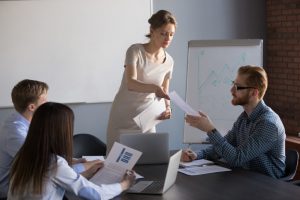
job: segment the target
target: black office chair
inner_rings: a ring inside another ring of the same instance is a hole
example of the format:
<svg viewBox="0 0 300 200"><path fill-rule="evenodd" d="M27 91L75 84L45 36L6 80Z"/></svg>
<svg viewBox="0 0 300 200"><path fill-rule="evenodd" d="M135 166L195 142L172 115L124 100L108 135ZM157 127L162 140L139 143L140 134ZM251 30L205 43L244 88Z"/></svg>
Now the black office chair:
<svg viewBox="0 0 300 200"><path fill-rule="evenodd" d="M298 165L299 158L299 154L297 150L291 149L286 149L286 156L285 165L286 163L285 176L281 178L279 179L287 182L292 181L296 173Z"/></svg>
<svg viewBox="0 0 300 200"><path fill-rule="evenodd" d="M83 156L105 156L106 154L106 144L100 140L100 139L93 135L85 133L81 133L73 136L73 157L76 158L80 158Z"/></svg>
<svg viewBox="0 0 300 200"><path fill-rule="evenodd" d="M297 181L292 181L292 184L300 187L300 180L295 180Z"/></svg>

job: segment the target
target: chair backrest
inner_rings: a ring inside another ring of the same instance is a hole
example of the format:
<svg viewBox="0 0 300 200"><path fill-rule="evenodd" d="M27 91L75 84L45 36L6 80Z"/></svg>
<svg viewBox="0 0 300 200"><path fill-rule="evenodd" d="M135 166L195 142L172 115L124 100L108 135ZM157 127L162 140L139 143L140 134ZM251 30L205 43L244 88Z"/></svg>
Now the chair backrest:
<svg viewBox="0 0 300 200"><path fill-rule="evenodd" d="M286 158L285 162L286 166L285 172L285 176L281 178L281 180L288 181L294 180L293 179L297 171L298 164L299 158L299 154L297 150L291 149L286 149Z"/></svg>
<svg viewBox="0 0 300 200"><path fill-rule="evenodd" d="M297 181L294 181L291 183L297 186L300 186L300 180L295 180Z"/></svg>
<svg viewBox="0 0 300 200"><path fill-rule="evenodd" d="M106 144L100 140L100 139L93 135L85 133L81 133L73 136L73 157L76 158L80 158L83 156L105 156L106 154Z"/></svg>

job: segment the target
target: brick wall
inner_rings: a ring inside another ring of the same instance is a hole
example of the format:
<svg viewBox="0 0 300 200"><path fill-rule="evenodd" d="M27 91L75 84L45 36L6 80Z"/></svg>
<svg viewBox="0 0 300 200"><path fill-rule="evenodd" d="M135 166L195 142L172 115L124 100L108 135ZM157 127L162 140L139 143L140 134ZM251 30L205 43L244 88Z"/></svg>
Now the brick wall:
<svg viewBox="0 0 300 200"><path fill-rule="evenodd" d="M267 26L267 41L265 41L266 45L266 66L264 66L269 76L269 87L265 99L268 105L274 109L281 117L286 129L287 134L296 135L300 130L300 0L266 0Z"/></svg>

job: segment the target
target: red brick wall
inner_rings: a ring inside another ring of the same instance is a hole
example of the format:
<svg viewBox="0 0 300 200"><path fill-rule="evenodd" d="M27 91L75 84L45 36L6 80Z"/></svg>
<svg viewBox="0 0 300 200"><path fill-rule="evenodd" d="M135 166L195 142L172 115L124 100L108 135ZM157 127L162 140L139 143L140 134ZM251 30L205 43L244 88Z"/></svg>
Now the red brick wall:
<svg viewBox="0 0 300 200"><path fill-rule="evenodd" d="M265 41L266 45L266 66L264 66L269 76L269 87L265 99L268 105L274 109L281 117L285 126L287 134L296 135L300 130L300 0L266 0L267 41Z"/></svg>

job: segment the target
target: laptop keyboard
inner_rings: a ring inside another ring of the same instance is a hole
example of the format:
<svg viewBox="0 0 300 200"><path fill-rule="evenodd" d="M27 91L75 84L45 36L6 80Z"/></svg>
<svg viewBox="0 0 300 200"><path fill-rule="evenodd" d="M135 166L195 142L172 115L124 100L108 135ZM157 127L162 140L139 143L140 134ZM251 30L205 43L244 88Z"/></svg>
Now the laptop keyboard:
<svg viewBox="0 0 300 200"><path fill-rule="evenodd" d="M154 182L144 189L143 192L151 193L155 193L161 191L162 191L164 185L164 181L156 181Z"/></svg>
<svg viewBox="0 0 300 200"><path fill-rule="evenodd" d="M153 181L139 181L139 182L132 186L129 190L131 191L140 192L142 191L147 187L153 183Z"/></svg>

